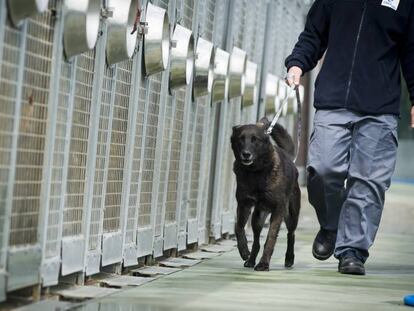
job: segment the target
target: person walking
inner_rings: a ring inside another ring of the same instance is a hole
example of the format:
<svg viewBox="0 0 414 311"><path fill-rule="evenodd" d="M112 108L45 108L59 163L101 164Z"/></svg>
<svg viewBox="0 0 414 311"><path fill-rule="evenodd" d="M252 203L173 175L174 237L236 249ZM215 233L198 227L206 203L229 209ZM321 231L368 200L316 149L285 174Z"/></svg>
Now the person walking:
<svg viewBox="0 0 414 311"><path fill-rule="evenodd" d="M401 69L407 84L411 102L414 103L414 0L362 0L352 1L316 0L309 11L304 29L290 55L285 62L288 72L286 79L289 85L299 85L301 76L315 67L320 59L324 56L323 64L315 83L314 105L316 109L313 131L310 140L307 170L309 203L315 208L320 227L313 244L312 252L315 258L326 261L332 254L339 260L338 271L344 274L365 275L364 265L369 255L369 249L373 243L379 226L384 203L385 192L390 186L395 166L398 142L397 131L401 93ZM414 129L414 105L411 111L411 122Z"/></svg>

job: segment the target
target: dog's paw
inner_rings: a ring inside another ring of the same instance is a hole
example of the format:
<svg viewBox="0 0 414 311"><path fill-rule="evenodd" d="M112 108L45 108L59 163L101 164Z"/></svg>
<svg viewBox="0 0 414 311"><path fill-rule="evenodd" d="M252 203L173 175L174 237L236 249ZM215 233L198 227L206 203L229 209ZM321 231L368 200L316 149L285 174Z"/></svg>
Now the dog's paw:
<svg viewBox="0 0 414 311"><path fill-rule="evenodd" d="M246 262L245 260L244 267L249 268L254 268L255 266L255 261L253 261L247 260Z"/></svg>
<svg viewBox="0 0 414 311"><path fill-rule="evenodd" d="M285 259L285 268L290 269L293 267L294 263L294 257L295 256L291 257L286 256Z"/></svg>
<svg viewBox="0 0 414 311"><path fill-rule="evenodd" d="M250 252L247 247L248 246L244 247L238 247L241 258L245 261L249 258L250 254Z"/></svg>
<svg viewBox="0 0 414 311"><path fill-rule="evenodd" d="M256 265L254 269L256 271L269 271L269 265L268 263L260 262L258 262L260 263Z"/></svg>

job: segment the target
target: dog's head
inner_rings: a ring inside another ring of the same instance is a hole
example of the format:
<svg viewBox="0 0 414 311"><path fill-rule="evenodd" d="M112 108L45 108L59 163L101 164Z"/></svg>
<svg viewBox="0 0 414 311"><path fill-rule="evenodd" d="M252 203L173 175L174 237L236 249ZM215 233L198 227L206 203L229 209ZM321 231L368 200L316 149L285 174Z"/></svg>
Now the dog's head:
<svg viewBox="0 0 414 311"><path fill-rule="evenodd" d="M269 156L269 151L272 146L269 137L265 132L269 125L267 118L263 118L256 124L241 125L233 127L233 132L231 138L231 143L236 161L247 167L254 166L261 166Z"/></svg>

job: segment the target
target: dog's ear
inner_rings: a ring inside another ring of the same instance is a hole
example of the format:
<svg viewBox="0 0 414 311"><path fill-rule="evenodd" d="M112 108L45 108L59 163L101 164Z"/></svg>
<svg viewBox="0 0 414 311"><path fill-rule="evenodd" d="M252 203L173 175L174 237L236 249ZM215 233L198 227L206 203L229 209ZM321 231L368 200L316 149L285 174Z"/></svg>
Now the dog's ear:
<svg viewBox="0 0 414 311"><path fill-rule="evenodd" d="M259 126L263 126L266 130L270 125L270 121L266 118L268 117L265 117L261 118L257 124Z"/></svg>
<svg viewBox="0 0 414 311"><path fill-rule="evenodd" d="M232 130L234 135L242 126L240 125L236 125L238 126L233 126Z"/></svg>

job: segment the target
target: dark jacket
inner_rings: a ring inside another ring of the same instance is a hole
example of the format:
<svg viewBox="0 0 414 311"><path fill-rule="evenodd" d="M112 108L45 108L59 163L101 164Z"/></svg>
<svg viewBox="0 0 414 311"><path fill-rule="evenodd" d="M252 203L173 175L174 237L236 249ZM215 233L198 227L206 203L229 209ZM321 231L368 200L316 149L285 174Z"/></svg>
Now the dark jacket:
<svg viewBox="0 0 414 311"><path fill-rule="evenodd" d="M287 58L285 64L288 69L294 65L300 67L305 72L309 71L315 67L319 59L326 53L321 70L315 84L315 108L324 109L346 108L364 114L399 114L401 92L400 69L401 67L408 86L411 100L414 104L414 0L400 0L397 10L385 5L397 4L398 0L316 0L308 13L305 29L300 35L291 55Z"/></svg>

